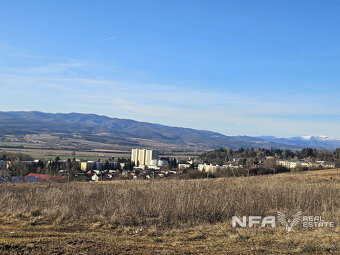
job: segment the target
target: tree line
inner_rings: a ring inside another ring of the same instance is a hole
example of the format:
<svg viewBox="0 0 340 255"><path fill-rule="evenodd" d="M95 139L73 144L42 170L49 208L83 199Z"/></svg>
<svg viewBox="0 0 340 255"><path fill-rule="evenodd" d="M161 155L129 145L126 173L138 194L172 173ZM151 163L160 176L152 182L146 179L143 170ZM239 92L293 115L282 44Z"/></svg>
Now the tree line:
<svg viewBox="0 0 340 255"><path fill-rule="evenodd" d="M250 148L241 148L237 150L233 150L229 148L221 148L216 150L203 153L200 157L200 159L207 163L217 164L222 165L232 161L236 159L243 164L248 160L251 159L255 164L265 159L270 156L280 159L289 160L293 160L309 159L312 161L319 161L340 162L340 147L335 150L323 150L312 148L304 148L300 150L294 151L290 150L274 149L276 148L266 149L262 148L258 149Z"/></svg>

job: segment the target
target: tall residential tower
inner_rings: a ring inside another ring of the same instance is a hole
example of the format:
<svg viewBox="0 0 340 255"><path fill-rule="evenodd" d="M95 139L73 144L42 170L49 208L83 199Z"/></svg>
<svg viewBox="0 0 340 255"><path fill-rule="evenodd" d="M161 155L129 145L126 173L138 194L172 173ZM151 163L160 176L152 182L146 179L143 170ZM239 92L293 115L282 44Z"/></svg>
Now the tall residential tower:
<svg viewBox="0 0 340 255"><path fill-rule="evenodd" d="M137 149L132 149L131 156L131 161L135 163L135 166L139 166L146 165L146 166L150 165L152 159L153 160L157 160L158 158L158 151L156 150Z"/></svg>

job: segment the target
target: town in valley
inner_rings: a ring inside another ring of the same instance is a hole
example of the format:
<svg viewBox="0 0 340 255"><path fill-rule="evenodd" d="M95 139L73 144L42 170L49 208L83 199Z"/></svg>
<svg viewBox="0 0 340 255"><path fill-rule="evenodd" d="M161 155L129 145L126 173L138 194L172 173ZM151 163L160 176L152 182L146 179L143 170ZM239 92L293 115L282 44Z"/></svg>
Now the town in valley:
<svg viewBox="0 0 340 255"><path fill-rule="evenodd" d="M340 148L333 150L320 150L308 148L297 151L274 149L242 149L234 150L227 148L208 151L196 157L171 157L163 155L157 150L151 149L136 148L131 150L131 157L118 157L100 158L96 160L89 160L79 159L75 157L66 159L56 158L52 160L32 159L31 156L18 153L8 153L4 151L0 153L0 181L5 182L10 181L14 182L21 181L31 182L38 181L87 181L92 182L118 180L152 180L164 178L190 179L256 175L298 171L315 170L337 168L340 157Z"/></svg>

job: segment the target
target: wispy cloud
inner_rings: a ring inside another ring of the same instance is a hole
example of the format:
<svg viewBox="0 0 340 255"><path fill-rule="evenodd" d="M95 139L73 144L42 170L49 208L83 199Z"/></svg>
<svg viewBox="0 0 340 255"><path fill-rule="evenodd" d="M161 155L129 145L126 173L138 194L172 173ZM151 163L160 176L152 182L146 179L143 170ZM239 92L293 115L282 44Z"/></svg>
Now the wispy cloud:
<svg viewBox="0 0 340 255"><path fill-rule="evenodd" d="M120 79L98 77L85 75L91 70L101 74L105 73L105 69L84 61L73 60L62 62L53 62L22 68L0 70L0 84L1 92L7 96L0 101L0 108L4 110L38 110L54 112L82 112L103 114L108 116L133 119L176 126L180 126L217 131L230 135L246 134L251 135L270 135L289 136L302 135L312 133L340 137L338 129L339 119L329 122L326 117L333 117L339 114L338 107L330 107L331 98L324 98L318 101L315 96L298 95L285 91L278 91L255 96L250 93L239 94L223 91L212 90L190 86L174 86L169 84L125 81ZM314 117L299 120L298 116L311 116L312 112ZM296 118L291 118L291 114L295 114ZM318 120L318 116L324 117Z"/></svg>
<svg viewBox="0 0 340 255"><path fill-rule="evenodd" d="M272 97L274 96L281 95L285 94L290 93L293 91L291 90L287 90L285 91L278 91L264 94L260 95L250 98L250 100L254 101L268 97Z"/></svg>
<svg viewBox="0 0 340 255"><path fill-rule="evenodd" d="M85 44L85 46L89 46L105 42L110 41L116 39L116 38L115 36L112 36L102 39L91 42L87 44Z"/></svg>
<svg viewBox="0 0 340 255"><path fill-rule="evenodd" d="M117 38L113 36L110 37L106 38L102 40L97 41L100 42L102 42L109 41Z"/></svg>

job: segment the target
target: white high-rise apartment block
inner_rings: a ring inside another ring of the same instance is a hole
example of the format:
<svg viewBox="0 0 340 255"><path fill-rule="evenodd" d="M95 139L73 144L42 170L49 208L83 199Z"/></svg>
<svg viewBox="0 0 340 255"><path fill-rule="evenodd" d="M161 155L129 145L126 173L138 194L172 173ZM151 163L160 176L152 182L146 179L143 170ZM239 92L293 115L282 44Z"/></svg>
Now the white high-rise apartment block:
<svg viewBox="0 0 340 255"><path fill-rule="evenodd" d="M138 163L138 149L132 149L131 154L131 161L136 163L137 161Z"/></svg>
<svg viewBox="0 0 340 255"><path fill-rule="evenodd" d="M146 150L144 149L139 149L138 152L138 161L136 162L139 162L135 165L146 165L145 162L146 164L146 159L145 161L146 155Z"/></svg>
<svg viewBox="0 0 340 255"><path fill-rule="evenodd" d="M146 164L147 166L151 165L151 161L154 160L158 160L158 151L156 150L146 150L145 166Z"/></svg>
<svg viewBox="0 0 340 255"><path fill-rule="evenodd" d="M137 149L136 149L132 149L131 154L131 161L135 163L135 166L150 165L151 165L152 160L157 160L158 158L158 151L156 150Z"/></svg>

